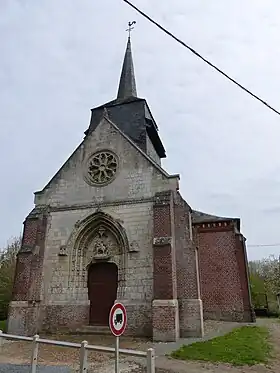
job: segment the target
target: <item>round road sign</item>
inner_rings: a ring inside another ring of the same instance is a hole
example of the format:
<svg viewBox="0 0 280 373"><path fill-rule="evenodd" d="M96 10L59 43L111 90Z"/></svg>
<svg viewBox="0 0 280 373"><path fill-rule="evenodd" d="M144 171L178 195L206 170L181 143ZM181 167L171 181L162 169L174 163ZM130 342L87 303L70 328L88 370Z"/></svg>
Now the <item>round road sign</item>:
<svg viewBox="0 0 280 373"><path fill-rule="evenodd" d="M112 333L116 336L120 336L124 333L127 323L127 316L125 307L120 303L115 303L111 309L109 317L109 325Z"/></svg>

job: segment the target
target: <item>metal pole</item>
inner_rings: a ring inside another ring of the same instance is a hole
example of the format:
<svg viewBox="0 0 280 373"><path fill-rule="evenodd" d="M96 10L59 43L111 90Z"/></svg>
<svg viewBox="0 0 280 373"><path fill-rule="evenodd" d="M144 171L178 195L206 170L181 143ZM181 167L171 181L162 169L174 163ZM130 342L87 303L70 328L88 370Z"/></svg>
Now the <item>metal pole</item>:
<svg viewBox="0 0 280 373"><path fill-rule="evenodd" d="M36 373L37 366L38 354L38 349L39 345L38 343L39 335L34 335L33 340L32 352L31 363L31 368L30 373Z"/></svg>
<svg viewBox="0 0 280 373"><path fill-rule="evenodd" d="M154 349L150 348L149 350L148 348L147 355L147 373L155 373L155 353Z"/></svg>
<svg viewBox="0 0 280 373"><path fill-rule="evenodd" d="M115 342L115 373L119 373L119 338L117 335Z"/></svg>
<svg viewBox="0 0 280 373"><path fill-rule="evenodd" d="M88 371L88 363L87 358L88 352L87 347L88 343L87 341L83 341L81 344L80 355L80 373L87 373Z"/></svg>
<svg viewBox="0 0 280 373"><path fill-rule="evenodd" d="M4 340L2 336L3 332L4 331L0 330L0 347L4 344Z"/></svg>

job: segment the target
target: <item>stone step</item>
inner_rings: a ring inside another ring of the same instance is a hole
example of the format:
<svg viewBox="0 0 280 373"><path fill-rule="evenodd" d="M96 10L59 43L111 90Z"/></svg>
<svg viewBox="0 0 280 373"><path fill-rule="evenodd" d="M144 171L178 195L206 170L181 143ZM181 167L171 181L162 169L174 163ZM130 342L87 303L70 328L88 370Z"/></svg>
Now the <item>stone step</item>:
<svg viewBox="0 0 280 373"><path fill-rule="evenodd" d="M110 330L109 326L95 326L87 325L89 326L84 326L79 328L75 330L75 334L80 334L97 335L107 335L112 334Z"/></svg>

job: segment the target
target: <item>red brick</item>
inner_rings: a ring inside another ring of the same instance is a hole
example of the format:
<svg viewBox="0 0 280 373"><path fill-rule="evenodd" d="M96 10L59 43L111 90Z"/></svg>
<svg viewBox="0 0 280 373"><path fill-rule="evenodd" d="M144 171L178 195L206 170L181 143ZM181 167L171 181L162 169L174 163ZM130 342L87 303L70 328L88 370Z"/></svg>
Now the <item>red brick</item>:
<svg viewBox="0 0 280 373"><path fill-rule="evenodd" d="M245 269L245 254L242 246L238 240L233 222L226 225L211 228L206 224L204 230L201 226L196 226L196 236L198 247L200 275L202 299L203 303L204 317L225 320L231 320L244 321L250 319L251 311L248 317L248 309L250 302L250 295L248 289L248 281Z"/></svg>

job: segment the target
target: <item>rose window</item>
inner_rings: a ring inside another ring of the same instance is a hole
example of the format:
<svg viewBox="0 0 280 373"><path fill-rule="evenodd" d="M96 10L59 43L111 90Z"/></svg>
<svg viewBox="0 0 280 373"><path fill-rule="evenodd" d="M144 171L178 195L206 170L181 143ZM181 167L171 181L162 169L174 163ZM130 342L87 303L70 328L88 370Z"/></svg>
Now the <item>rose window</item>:
<svg viewBox="0 0 280 373"><path fill-rule="evenodd" d="M87 174L88 178L92 183L100 185L109 183L115 176L117 169L118 164L116 156L112 153L108 151L101 151L96 153L89 159L88 163Z"/></svg>

